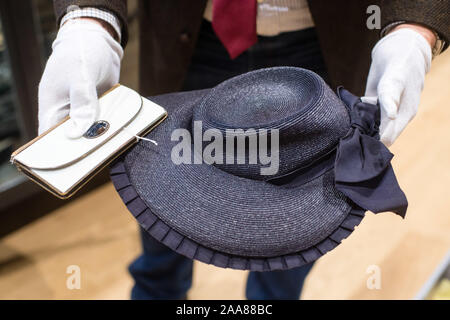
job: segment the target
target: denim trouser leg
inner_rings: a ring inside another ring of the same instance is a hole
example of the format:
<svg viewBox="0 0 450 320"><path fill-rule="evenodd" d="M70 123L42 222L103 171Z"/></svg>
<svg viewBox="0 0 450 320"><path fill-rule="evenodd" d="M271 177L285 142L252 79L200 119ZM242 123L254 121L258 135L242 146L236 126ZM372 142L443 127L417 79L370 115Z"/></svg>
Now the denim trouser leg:
<svg viewBox="0 0 450 320"><path fill-rule="evenodd" d="M192 260L178 254L156 240L141 229L141 235L143 246L143 254L139 257L130 265L129 270L136 283L132 289L131 298L136 300L143 299L155 300L156 299L182 299L186 297L187 292L191 286L192 280L192 268L193 264ZM298 299L305 279L313 264L312 263L301 267L283 271L259 272L251 272L248 277L247 283L246 294L247 298L256 300L269 299Z"/></svg>
<svg viewBox="0 0 450 320"><path fill-rule="evenodd" d="M141 236L143 248L143 254L134 261L129 267L129 271L136 282L131 293L131 298L135 300L146 299L146 300L163 299L183 299L191 286L192 278L192 268L193 264L192 260L178 254L156 240L141 229Z"/></svg>
<svg viewBox="0 0 450 320"><path fill-rule="evenodd" d="M312 267L314 263L311 263L300 267L288 270L265 272L251 272L248 277L247 281L246 294L247 299L252 300L274 300L278 299L291 300L299 299L304 282L304 281Z"/></svg>

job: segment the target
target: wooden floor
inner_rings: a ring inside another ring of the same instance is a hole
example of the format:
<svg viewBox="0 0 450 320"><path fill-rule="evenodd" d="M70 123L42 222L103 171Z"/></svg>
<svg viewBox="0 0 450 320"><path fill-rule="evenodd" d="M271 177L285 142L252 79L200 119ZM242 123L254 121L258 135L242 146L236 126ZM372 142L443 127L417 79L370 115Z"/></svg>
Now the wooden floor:
<svg viewBox="0 0 450 320"><path fill-rule="evenodd" d="M308 299L412 299L450 248L450 104L449 78L450 74L450 51L435 60L431 71L428 75L418 116L399 139L392 149L396 155L393 162L400 183L409 198L409 211L405 220L388 213L376 215L368 213L366 218L349 239L335 250L320 259L309 276L302 297ZM140 252L136 223L119 199L110 183L57 210L0 240L0 299L128 299L132 281L127 272L127 266ZM193 287L189 294L190 299L244 299L246 272L220 269L196 262ZM81 271L81 290L69 290L66 286L67 275L66 270L69 265L78 265ZM377 265L381 271L381 290L368 290L366 283L370 274L366 273L367 267Z"/></svg>

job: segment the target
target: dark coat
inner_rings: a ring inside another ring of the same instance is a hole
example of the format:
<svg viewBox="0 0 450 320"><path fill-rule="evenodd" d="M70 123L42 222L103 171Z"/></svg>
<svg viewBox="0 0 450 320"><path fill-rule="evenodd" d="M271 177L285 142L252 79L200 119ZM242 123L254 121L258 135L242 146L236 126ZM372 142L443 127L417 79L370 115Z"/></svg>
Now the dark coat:
<svg viewBox="0 0 450 320"><path fill-rule="evenodd" d="M366 21L369 16L366 12L368 6L375 4L381 8L381 28L393 22L404 21L420 23L436 31L448 44L450 37L450 23L449 18L450 0L308 0L310 10L314 20L326 65L333 85L342 85L351 91L359 95L363 94L367 75L370 64L370 53L373 46L379 38L380 29L369 30L366 25ZM180 90L184 80L196 42L207 0L140 0L139 8L140 20L140 93L144 95L152 95ZM127 18L127 0L53 0L58 23L69 5L88 6L103 8L114 12L121 20L124 26L121 45L125 46L128 38Z"/></svg>

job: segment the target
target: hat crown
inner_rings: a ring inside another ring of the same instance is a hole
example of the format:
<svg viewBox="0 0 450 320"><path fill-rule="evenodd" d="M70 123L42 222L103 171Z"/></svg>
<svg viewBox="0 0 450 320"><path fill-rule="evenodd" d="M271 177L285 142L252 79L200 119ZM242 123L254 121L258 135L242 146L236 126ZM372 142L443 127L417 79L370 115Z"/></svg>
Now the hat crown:
<svg viewBox="0 0 450 320"><path fill-rule="evenodd" d="M267 140L268 152L277 150L271 149L271 136L274 130L278 130L279 167L277 173L267 176L261 174L261 167L268 166L259 162L255 164L249 164L248 158L249 144L246 140L245 161L237 162L237 153L233 149L234 164L227 161L214 165L227 172L250 179L265 180L285 174L295 169L306 165L333 149L350 127L350 119L346 108L342 102L323 80L320 76L309 70L291 67L278 67L254 71L230 79L213 88L200 102L198 107L194 108L193 121L201 121L203 133L210 129L221 131L225 138L224 145L236 136L229 133L239 129L249 136L256 134L259 138L267 129ZM231 151L224 146L224 154Z"/></svg>

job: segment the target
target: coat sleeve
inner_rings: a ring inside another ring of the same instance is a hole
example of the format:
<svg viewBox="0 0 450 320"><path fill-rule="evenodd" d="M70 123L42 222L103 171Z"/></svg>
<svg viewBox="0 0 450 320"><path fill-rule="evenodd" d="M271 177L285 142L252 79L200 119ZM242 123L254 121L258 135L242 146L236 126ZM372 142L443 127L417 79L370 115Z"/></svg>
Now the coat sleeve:
<svg viewBox="0 0 450 320"><path fill-rule="evenodd" d="M121 43L124 48L126 44L128 39L127 12L127 0L53 0L54 9L58 25L62 18L65 14L69 6L74 5L81 7L93 7L107 10L113 13L117 16L121 22L122 26L122 39Z"/></svg>
<svg viewBox="0 0 450 320"><path fill-rule="evenodd" d="M450 1L446 0L384 0L381 7L381 12L382 28L393 22L402 21L417 23L424 25L437 32L442 39L446 41L445 49L448 47L450 38Z"/></svg>

